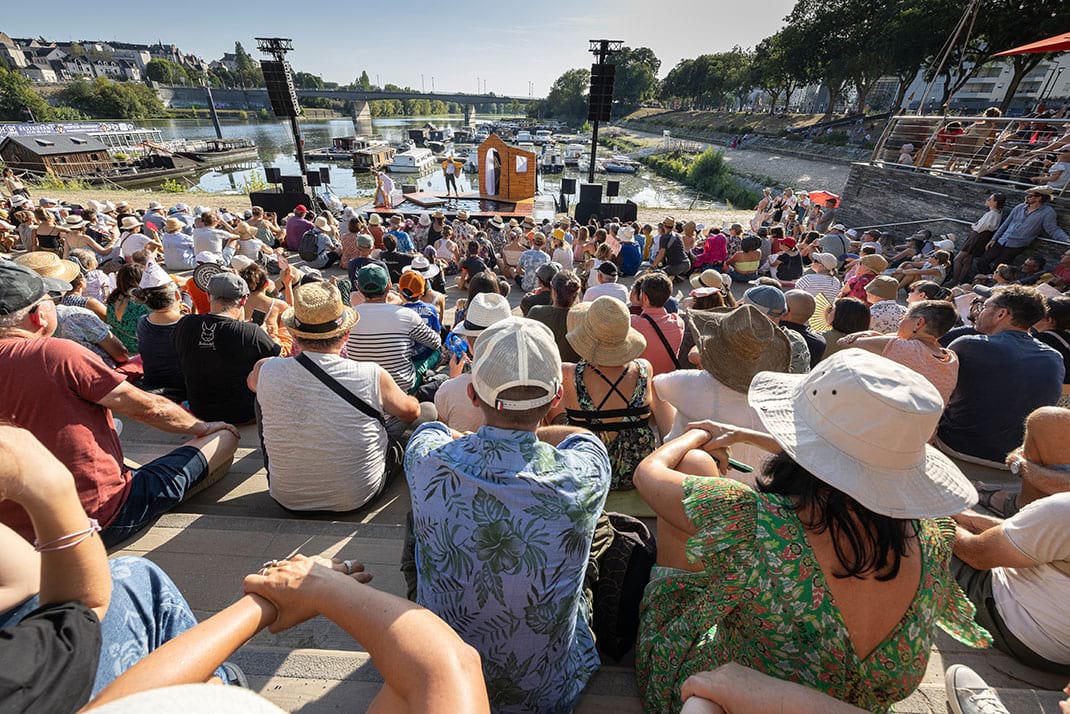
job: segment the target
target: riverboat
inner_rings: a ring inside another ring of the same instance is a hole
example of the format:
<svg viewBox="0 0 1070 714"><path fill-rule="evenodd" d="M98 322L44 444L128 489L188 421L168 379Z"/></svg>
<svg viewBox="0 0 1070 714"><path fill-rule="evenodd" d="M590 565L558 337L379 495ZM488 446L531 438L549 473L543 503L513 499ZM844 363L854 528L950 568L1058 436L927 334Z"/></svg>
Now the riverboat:
<svg viewBox="0 0 1070 714"><path fill-rule="evenodd" d="M427 173L431 171L435 161L432 151L426 148L413 148L395 155L387 169L392 173Z"/></svg>
<svg viewBox="0 0 1070 714"><path fill-rule="evenodd" d="M333 138L331 146L323 147L306 152L306 158L315 161L331 161L350 162L354 160L354 153L360 150L385 144L382 140L360 136L352 136L337 137Z"/></svg>
<svg viewBox="0 0 1070 714"><path fill-rule="evenodd" d="M555 150L549 150L544 153L540 159L540 164L539 169L542 174L559 174L563 172L565 168L565 164L561 153Z"/></svg>
<svg viewBox="0 0 1070 714"><path fill-rule="evenodd" d="M257 145L247 138L232 138L230 139L211 139L191 141L172 144L172 150L178 155L201 164L216 164L253 159L257 159Z"/></svg>
<svg viewBox="0 0 1070 714"><path fill-rule="evenodd" d="M382 144L356 150L352 153L353 169L358 172L365 172L387 168L395 158L396 150L388 145Z"/></svg>
<svg viewBox="0 0 1070 714"><path fill-rule="evenodd" d="M581 159L587 154L587 149L584 145L576 143L571 143L566 145L563 154L563 159L566 166L573 167L578 166Z"/></svg>
<svg viewBox="0 0 1070 714"><path fill-rule="evenodd" d="M533 143L537 145L549 144L554 142L553 135L550 130L542 130L540 129L535 132L533 139Z"/></svg>

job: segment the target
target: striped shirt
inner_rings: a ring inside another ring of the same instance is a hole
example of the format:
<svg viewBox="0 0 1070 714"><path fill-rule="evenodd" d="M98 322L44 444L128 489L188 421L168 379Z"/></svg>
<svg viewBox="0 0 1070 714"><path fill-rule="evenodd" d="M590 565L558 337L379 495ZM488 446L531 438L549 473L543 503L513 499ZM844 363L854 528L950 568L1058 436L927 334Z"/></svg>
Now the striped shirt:
<svg viewBox="0 0 1070 714"><path fill-rule="evenodd" d="M347 344L347 358L357 361L377 363L387 371L403 391L411 391L416 384L416 375L412 359L416 344L423 345L433 350L441 345L440 335L432 330L416 312L410 308L382 303L364 303L355 308L360 318L351 331Z"/></svg>
<svg viewBox="0 0 1070 714"><path fill-rule="evenodd" d="M808 273L802 276L795 281L795 288L803 290L813 295L822 294L831 302L835 301L842 287L840 280L834 276L814 272L816 273Z"/></svg>

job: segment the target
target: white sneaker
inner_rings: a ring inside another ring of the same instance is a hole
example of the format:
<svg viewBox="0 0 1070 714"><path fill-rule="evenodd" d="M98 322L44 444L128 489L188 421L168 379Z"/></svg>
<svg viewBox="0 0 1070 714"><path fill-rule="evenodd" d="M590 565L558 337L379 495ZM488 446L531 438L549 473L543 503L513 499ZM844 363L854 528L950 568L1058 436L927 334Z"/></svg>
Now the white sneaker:
<svg viewBox="0 0 1070 714"><path fill-rule="evenodd" d="M974 671L965 665L955 664L948 668L945 674L945 683L949 706L954 714L1010 714L994 690Z"/></svg>

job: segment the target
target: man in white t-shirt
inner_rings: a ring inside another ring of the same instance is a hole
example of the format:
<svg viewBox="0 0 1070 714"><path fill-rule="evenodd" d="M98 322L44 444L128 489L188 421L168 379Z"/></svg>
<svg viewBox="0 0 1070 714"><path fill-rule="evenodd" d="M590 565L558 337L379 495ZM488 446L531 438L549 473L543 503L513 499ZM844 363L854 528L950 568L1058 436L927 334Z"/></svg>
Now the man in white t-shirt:
<svg viewBox="0 0 1070 714"><path fill-rule="evenodd" d="M450 366L450 378L441 385L434 396L438 420L458 432L474 432L486 424L481 407L468 395L468 387L471 383L471 374L462 371L469 359L460 360L451 355ZM494 293L482 293L475 296L465 312L465 319L454 327L453 333L465 336L469 343L470 353L474 348L475 342L480 333L489 326L511 316L511 308L506 297Z"/></svg>
<svg viewBox="0 0 1070 714"><path fill-rule="evenodd" d="M594 274L598 284L586 289L582 302L592 302L599 297L608 296L618 299L626 305L629 305L629 293L627 288L617 282L619 273L617 266L612 262L604 261L595 269Z"/></svg>
<svg viewBox="0 0 1070 714"><path fill-rule="evenodd" d="M382 493L400 470L402 450L399 440L403 432L422 415L418 400L405 394L383 368L371 362L356 362L337 355L358 317L353 309L344 305L336 287L322 281L299 286L294 292L294 306L283 314L282 321L301 349L300 357L274 357L258 361L248 378L248 387L257 394L263 447L269 475L270 496L285 508L298 511L348 511L361 507ZM323 380L323 374L363 404L363 409L332 390Z"/></svg>
<svg viewBox="0 0 1070 714"><path fill-rule="evenodd" d="M1064 436L1070 432L1070 411L1056 407L1043 407L1028 415L1024 445L1007 456L1012 473L1023 476L1022 493L1017 497L1022 509L1005 520L968 511L955 517L957 528L952 566L959 583L977 607L976 620L992 634L995 646L1031 667L1070 676L1070 618L1066 617L1070 594L1070 508L1070 449ZM982 504L997 508L996 500L984 493Z"/></svg>
<svg viewBox="0 0 1070 714"><path fill-rule="evenodd" d="M1057 155L1057 161L1049 167L1047 173L1034 179L1033 182L1039 184L1044 185L1056 191L1060 191L1070 183L1070 146L1061 148Z"/></svg>
<svg viewBox="0 0 1070 714"><path fill-rule="evenodd" d="M209 252L223 256L227 263L234 253L232 249L229 255L224 255L224 250L228 245L231 239L237 237L237 233L223 228L224 225L212 214L206 213L200 216L200 226L193 229L192 235L194 242L194 253Z"/></svg>

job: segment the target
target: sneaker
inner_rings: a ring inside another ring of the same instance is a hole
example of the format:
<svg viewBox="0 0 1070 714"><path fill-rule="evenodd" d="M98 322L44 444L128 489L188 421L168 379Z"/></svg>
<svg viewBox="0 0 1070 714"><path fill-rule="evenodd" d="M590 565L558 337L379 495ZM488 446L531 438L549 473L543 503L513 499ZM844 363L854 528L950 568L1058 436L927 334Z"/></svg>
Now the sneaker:
<svg viewBox="0 0 1070 714"><path fill-rule="evenodd" d="M945 674L945 683L949 706L953 714L1010 714L993 689L974 671L965 665L955 664L948 668Z"/></svg>
<svg viewBox="0 0 1070 714"><path fill-rule="evenodd" d="M234 663L228 661L219 666L226 676L226 684L232 686L238 686L244 688L251 689L247 678L243 671Z"/></svg>

